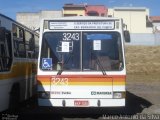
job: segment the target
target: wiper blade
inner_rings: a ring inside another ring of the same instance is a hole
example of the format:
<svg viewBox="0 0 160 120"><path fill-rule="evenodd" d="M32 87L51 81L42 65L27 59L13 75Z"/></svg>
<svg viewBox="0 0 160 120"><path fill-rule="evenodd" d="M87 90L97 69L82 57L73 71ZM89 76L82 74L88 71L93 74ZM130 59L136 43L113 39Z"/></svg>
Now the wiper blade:
<svg viewBox="0 0 160 120"><path fill-rule="evenodd" d="M63 71L64 70L59 70L57 74L57 75L61 75Z"/></svg>
<svg viewBox="0 0 160 120"><path fill-rule="evenodd" d="M58 62L57 67L57 71L58 69L57 75L61 75L63 71L63 63L62 62Z"/></svg>
<svg viewBox="0 0 160 120"><path fill-rule="evenodd" d="M60 65L62 69L58 70L58 71L57 75L61 75L63 71L64 71L63 66L68 63L72 56L72 52L67 59L66 59L64 63L60 63L62 64Z"/></svg>
<svg viewBox="0 0 160 120"><path fill-rule="evenodd" d="M97 57L96 55L96 62L99 67L101 70L103 74L103 75L107 75L105 70L101 63Z"/></svg>
<svg viewBox="0 0 160 120"><path fill-rule="evenodd" d="M95 56L97 65L98 65L101 70L103 74L103 75L107 75L105 70L97 56L97 54L96 56L93 52L91 53Z"/></svg>

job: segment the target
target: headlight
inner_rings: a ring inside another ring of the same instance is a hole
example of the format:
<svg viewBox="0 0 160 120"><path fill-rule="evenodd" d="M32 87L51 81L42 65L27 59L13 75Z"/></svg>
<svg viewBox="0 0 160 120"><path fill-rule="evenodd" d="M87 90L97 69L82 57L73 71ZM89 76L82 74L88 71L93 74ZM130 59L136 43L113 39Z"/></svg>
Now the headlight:
<svg viewBox="0 0 160 120"><path fill-rule="evenodd" d="M46 99L50 98L50 92L39 92L38 95L39 98Z"/></svg>

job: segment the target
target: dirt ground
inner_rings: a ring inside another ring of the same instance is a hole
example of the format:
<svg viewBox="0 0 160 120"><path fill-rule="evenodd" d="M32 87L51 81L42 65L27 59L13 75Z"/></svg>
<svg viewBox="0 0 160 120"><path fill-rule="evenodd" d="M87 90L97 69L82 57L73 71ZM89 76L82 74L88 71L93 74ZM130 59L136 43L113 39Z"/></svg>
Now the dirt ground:
<svg viewBox="0 0 160 120"><path fill-rule="evenodd" d="M160 46L154 46L156 47L152 46L126 46L125 52L126 60L127 70L127 74L131 74L138 75L142 74L143 75L150 75L148 76L159 75L160 77Z"/></svg>
<svg viewBox="0 0 160 120"><path fill-rule="evenodd" d="M127 90L145 99L151 103L152 105L148 108L145 109L141 112L146 113L156 113L160 114L160 46L126 46L125 53L126 51L126 57L127 75Z"/></svg>

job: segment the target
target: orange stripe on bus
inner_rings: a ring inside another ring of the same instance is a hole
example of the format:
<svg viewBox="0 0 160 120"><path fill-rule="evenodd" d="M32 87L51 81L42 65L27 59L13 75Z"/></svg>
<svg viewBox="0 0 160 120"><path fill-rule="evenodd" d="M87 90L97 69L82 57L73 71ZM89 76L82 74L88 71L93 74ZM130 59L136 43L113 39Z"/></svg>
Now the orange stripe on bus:
<svg viewBox="0 0 160 120"><path fill-rule="evenodd" d="M111 82L113 80L115 82L124 82L125 80L125 76L124 78L110 77L96 77L96 78L93 76L89 78L88 76L86 79L86 76L83 76L79 77L73 77L75 78L71 77L61 77L62 80L62 78L68 78L70 82L79 82L83 81L84 82ZM54 77L50 76L51 77L37 77L37 80L43 82L48 82L52 79L56 78L60 78L60 77Z"/></svg>
<svg viewBox="0 0 160 120"><path fill-rule="evenodd" d="M92 85L93 87L93 85L97 86L101 85L99 86L113 86L111 85L115 86L124 85L126 84L123 82L112 83L108 82L70 82L67 84L72 86L73 85L79 86L77 85L85 85L89 86ZM49 82L39 83L38 81L38 85L42 85L49 86L52 84ZM60 85L58 85L58 86L62 86ZM57 86L57 85L56 85L56 86Z"/></svg>
<svg viewBox="0 0 160 120"><path fill-rule="evenodd" d="M112 85L112 82L69 82L68 85L106 85L104 86L108 85Z"/></svg>
<svg viewBox="0 0 160 120"><path fill-rule="evenodd" d="M125 85L125 80L126 82L125 78L126 78L125 76L121 77L123 76L119 77L115 76L110 77L112 76L108 77L98 76L94 77L96 76L90 76L92 75L88 76L84 75L84 77L83 74L81 77L79 76L80 77L76 76L67 76L63 77L65 76L57 77L56 75L56 78L60 78L60 80L64 78L68 78L68 85ZM38 84L41 85L50 85L52 81L53 79L54 81L55 76L38 76L37 78L38 80Z"/></svg>

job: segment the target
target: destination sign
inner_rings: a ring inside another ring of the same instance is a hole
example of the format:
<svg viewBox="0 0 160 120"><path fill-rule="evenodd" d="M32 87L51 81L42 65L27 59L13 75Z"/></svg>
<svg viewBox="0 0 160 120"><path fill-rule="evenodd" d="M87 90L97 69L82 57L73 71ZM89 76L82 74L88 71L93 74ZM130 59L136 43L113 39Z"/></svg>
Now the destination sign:
<svg viewBox="0 0 160 120"><path fill-rule="evenodd" d="M93 30L100 29L104 30L108 29L111 30L109 29L114 29L114 21L65 21L67 22L63 21L50 21L49 24L49 29L54 30L68 29L72 29L73 31L73 29L80 30L90 30L95 29Z"/></svg>

